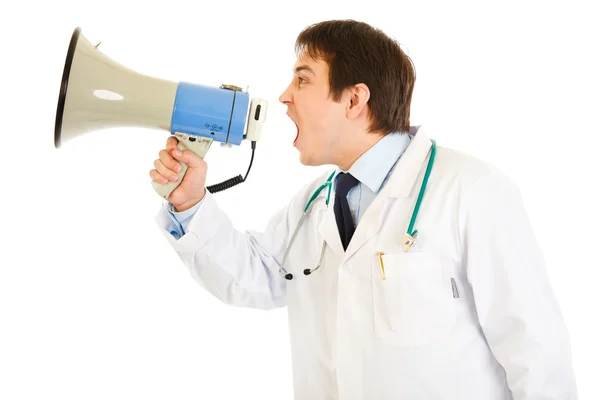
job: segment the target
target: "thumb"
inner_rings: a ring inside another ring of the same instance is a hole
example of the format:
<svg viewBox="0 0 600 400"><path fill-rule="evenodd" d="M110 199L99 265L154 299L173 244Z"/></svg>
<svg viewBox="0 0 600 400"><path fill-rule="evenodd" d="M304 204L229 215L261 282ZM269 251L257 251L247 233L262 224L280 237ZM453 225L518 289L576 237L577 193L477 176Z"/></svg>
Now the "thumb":
<svg viewBox="0 0 600 400"><path fill-rule="evenodd" d="M193 152L189 150L182 150L176 147L171 153L176 160L186 164L191 168L196 168L202 165L203 161L198 155Z"/></svg>

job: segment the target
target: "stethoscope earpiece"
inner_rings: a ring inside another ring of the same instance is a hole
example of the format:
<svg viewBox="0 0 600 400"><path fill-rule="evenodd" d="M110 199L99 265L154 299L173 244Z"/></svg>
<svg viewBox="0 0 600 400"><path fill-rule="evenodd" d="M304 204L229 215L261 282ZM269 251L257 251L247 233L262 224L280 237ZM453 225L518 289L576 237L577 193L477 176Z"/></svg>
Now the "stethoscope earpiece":
<svg viewBox="0 0 600 400"><path fill-rule="evenodd" d="M303 272L305 273L303 274L307 276L310 275L312 271L310 269L305 269Z"/></svg>
<svg viewBox="0 0 600 400"><path fill-rule="evenodd" d="M285 275L285 278L288 280L292 280L293 276L291 273L289 273Z"/></svg>

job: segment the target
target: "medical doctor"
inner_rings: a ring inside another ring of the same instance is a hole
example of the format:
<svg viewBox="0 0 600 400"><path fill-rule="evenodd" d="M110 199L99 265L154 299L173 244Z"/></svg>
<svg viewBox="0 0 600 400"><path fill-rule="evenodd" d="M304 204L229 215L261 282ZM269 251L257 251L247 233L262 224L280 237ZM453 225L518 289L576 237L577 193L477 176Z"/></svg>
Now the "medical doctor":
<svg viewBox="0 0 600 400"><path fill-rule="evenodd" d="M545 264L517 187L494 166L452 149L436 145L434 133L408 123L415 76L412 62L393 39L367 24L349 20L321 22L305 29L297 38L292 81L279 98L299 130L295 142L302 164L311 166L336 165L300 189L287 206L272 216L264 232L239 232L205 187L207 163L194 154L177 150L175 137L170 137L149 174L154 182L164 183L178 172L182 162L190 165L186 176L155 217L169 242L199 284L226 304L264 309L288 306L294 390L296 400L404 399L409 400L577 400L567 331L545 269Z"/></svg>

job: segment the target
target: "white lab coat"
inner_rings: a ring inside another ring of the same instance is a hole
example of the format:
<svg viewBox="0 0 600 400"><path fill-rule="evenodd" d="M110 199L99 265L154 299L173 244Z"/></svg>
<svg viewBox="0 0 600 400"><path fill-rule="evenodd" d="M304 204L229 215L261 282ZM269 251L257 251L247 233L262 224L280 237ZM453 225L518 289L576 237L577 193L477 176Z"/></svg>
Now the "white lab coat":
<svg viewBox="0 0 600 400"><path fill-rule="evenodd" d="M288 282L277 272L287 244L310 196L326 179L331 170L300 190L287 206L273 216L264 232L237 232L210 192L193 218L185 235L177 241L164 229L164 235L201 286L227 304L265 309L288 306L295 400L352 400L356 399L457 400L576 400L577 396L566 329L545 270L544 259L529 222L518 189L494 167L462 153L438 146L437 154L415 227L420 233L412 251L403 253L401 241L406 232L426 168L431 142L422 126L397 164L388 182L365 212L345 253L341 245L332 206L326 209L324 199L317 200L296 239L285 266L296 277ZM327 243L323 265L309 277L302 274L303 269L316 267L323 240ZM156 217L160 227L166 227L168 219L164 207ZM378 253L382 251L386 280L382 279Z"/></svg>

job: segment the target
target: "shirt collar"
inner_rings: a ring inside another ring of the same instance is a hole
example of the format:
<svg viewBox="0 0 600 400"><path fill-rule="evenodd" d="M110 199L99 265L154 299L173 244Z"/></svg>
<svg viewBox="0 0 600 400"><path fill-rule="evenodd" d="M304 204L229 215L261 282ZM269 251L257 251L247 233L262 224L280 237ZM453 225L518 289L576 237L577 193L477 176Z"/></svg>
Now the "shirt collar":
<svg viewBox="0 0 600 400"><path fill-rule="evenodd" d="M336 182L340 172L349 172L357 179L375 193L377 193L388 174L410 143L411 138L410 134L394 132L384 136L368 150L357 159L348 171L338 168L336 169L335 180Z"/></svg>

